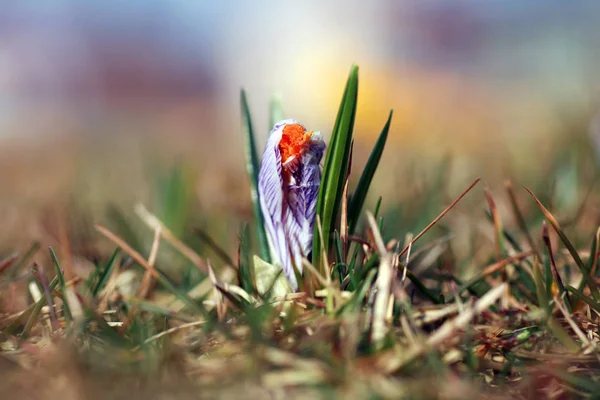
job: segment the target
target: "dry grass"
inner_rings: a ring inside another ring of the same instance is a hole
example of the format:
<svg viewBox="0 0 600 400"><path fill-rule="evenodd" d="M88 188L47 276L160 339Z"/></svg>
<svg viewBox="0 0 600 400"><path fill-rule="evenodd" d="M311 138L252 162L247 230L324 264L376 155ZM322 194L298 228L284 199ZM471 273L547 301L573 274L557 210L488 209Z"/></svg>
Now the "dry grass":
<svg viewBox="0 0 600 400"><path fill-rule="evenodd" d="M185 177L160 169L161 179L140 185L142 205L120 198L118 211L105 213L106 199L90 212L85 200L74 200L69 194L40 208L41 200L5 211L19 213L10 226L23 228L14 235L3 231L0 283L1 392L19 398L126 399L217 398L479 398L592 398L599 389L598 319L600 308L597 285L598 229L600 217L594 180L582 172L576 184L578 207L564 211L547 184L532 188L535 199L514 183L483 189L476 185L450 186L446 164L428 180L414 178L412 186L402 187L404 200L370 212L362 229L341 237L340 246L324 256L326 267L306 266L305 284L298 292L275 298L261 295L253 279L252 256L255 252L247 230L237 231L237 222L250 219L250 206L241 199L248 187L239 174L231 206L221 204L213 214L211 206L223 193L223 182L214 188L205 178ZM61 193L73 177L58 172L71 167L55 166ZM56 264L44 249L50 245L57 250ZM53 186L31 181L30 185L41 191ZM547 178L568 166L548 167Z"/></svg>

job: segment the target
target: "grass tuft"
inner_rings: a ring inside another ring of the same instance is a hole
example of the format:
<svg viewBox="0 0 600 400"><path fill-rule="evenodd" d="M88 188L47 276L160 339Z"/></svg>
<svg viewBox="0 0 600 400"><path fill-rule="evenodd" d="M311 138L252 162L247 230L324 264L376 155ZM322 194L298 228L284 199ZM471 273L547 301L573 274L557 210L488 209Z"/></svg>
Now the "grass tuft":
<svg viewBox="0 0 600 400"><path fill-rule="evenodd" d="M78 251L76 246L66 246L60 254L69 270L67 282L53 248L41 256L37 242L23 252L6 252L0 263L0 338L0 368L9 368L1 389L20 398L114 398L122 391L130 398L264 397L334 398L595 398L600 387L600 293L597 286L600 235L597 188L590 191L581 171L571 171L568 185L587 195L579 207L561 207L577 198L576 193L562 193L560 202L527 190L538 206L525 207L527 196L506 180L502 197L493 185L478 194L473 190L480 179L449 185L451 158L432 168L433 176L424 180L418 172L406 173L411 185L401 185L402 201L373 192L371 183L376 172L389 179L390 173L378 167L391 128L391 112L354 189L351 184L354 120L357 112L358 66L351 68L327 151L317 209L312 259L303 259L299 290L295 293L279 267L271 265L256 189L259 161L246 93L241 91L242 120L255 226L238 220L233 227L191 207L192 182L178 167L155 180L158 201L149 208L137 203L131 212L112 207L105 218L116 230L96 223L95 252ZM273 99L269 116L271 123L284 117L281 102ZM373 209L365 209L366 198L378 199ZM76 231L63 234L72 243L77 243ZM545 175L556 176L552 166ZM503 218L506 209L514 218ZM367 224L358 224L362 213Z"/></svg>

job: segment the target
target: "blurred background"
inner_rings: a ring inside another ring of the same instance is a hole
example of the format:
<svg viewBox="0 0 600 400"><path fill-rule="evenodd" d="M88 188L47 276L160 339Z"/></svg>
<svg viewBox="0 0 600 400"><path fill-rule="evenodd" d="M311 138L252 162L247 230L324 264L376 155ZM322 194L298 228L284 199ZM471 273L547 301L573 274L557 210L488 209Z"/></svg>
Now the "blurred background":
<svg viewBox="0 0 600 400"><path fill-rule="evenodd" d="M124 2L57 0L44 2L23 1L3 3L0 15L0 202L5 237L14 237L17 229L27 225L27 235L39 235L42 228L26 221L39 219L37 211L79 199L97 220L108 201L125 206L153 198L155 176L176 163L185 164L182 174L195 181L192 197L202 210L215 210L215 217L227 214L237 221L251 218L241 142L239 90L247 89L261 148L268 133L269 101L274 94L281 97L286 114L329 137L350 64L360 65L359 105L356 124L355 173L359 172L391 108L395 111L389 142L375 185L389 205L401 201L413 176L403 173L408 170L426 171L452 157L452 178L461 183L479 175L492 184L514 176L519 183L538 179L568 143L577 142L588 149L592 121L600 103L600 3L594 0L573 2L556 0L484 1L470 0L403 2L393 0L329 2L307 1L281 2L235 0L226 2L141 0Z"/></svg>

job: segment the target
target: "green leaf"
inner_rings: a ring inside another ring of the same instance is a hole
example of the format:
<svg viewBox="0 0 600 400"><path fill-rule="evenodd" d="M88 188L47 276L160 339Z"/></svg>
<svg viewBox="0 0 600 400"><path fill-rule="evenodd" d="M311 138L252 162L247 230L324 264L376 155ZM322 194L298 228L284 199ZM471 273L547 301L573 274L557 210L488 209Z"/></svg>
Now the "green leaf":
<svg viewBox="0 0 600 400"><path fill-rule="evenodd" d="M149 312L158 315L186 322L191 322L198 321L198 318L187 314L183 312L179 312L162 307L161 306L151 302L137 299L138 298L131 298L124 301L126 305L132 308L136 307L141 310Z"/></svg>
<svg viewBox="0 0 600 400"><path fill-rule="evenodd" d="M183 164L177 163L165 174L159 174L156 185L157 213L161 220L177 237L181 237L186 231L186 225L190 219L191 206L193 198L193 177L189 170L187 170Z"/></svg>
<svg viewBox="0 0 600 400"><path fill-rule="evenodd" d="M259 294L263 296L268 294L271 297L282 297L293 292L293 290L288 280L283 272L282 268L273 265L263 260L259 257L255 255L254 258L254 272L257 290Z"/></svg>
<svg viewBox="0 0 600 400"><path fill-rule="evenodd" d="M171 293L179 300L187 306L189 310L199 315L202 315L206 317L208 313L189 296L186 291L179 288L174 284L171 281L165 273L161 270L159 268L155 267L157 273L156 279L167 291Z"/></svg>
<svg viewBox="0 0 600 400"><path fill-rule="evenodd" d="M551 311L549 303L549 298L547 293L537 257L536 257L534 261L533 268L536 291L539 307L544 310L546 319L550 314L551 316Z"/></svg>
<svg viewBox="0 0 600 400"><path fill-rule="evenodd" d="M357 288L353 293L351 298L335 313L339 316L347 312L354 312L359 310L364 299L370 287L377 272L377 269L371 269L367 274L365 278L361 281L359 286Z"/></svg>
<svg viewBox="0 0 600 400"><path fill-rule="evenodd" d="M378 218L381 205L382 201L382 197L380 195L377 200L374 212L374 216L376 219Z"/></svg>
<svg viewBox="0 0 600 400"><path fill-rule="evenodd" d="M256 228L260 254L263 259L269 261L271 260L268 242L264 226L263 218L260 206L258 188L259 161L256 150L255 139L249 108L245 91L241 90L241 97L242 128L244 132L244 144L246 160L246 169L250 180L251 190L251 197L256 224Z"/></svg>
<svg viewBox="0 0 600 400"><path fill-rule="evenodd" d="M339 283L342 284L345 277L345 275L343 272L345 268L345 260L343 254L340 236L336 229L334 233L334 246L336 253L337 260L336 267L333 271L332 275L335 275L336 271L337 271Z"/></svg>
<svg viewBox="0 0 600 400"><path fill-rule="evenodd" d="M276 123L286 118L283 109L280 96L276 95L272 95L270 103L270 113L269 118L270 128L274 127Z"/></svg>
<svg viewBox="0 0 600 400"><path fill-rule="evenodd" d="M251 268L251 253L249 243L249 238L247 226L245 223L240 230L239 241L239 260L238 279L240 283L240 287L248 293L253 293L255 285L253 284Z"/></svg>
<svg viewBox="0 0 600 400"><path fill-rule="evenodd" d="M66 297L66 284L63 273L56 255L52 248L53 247L48 247L49 251L57 272L58 282L59 282L60 290L63 296L63 311L65 315L65 320L68 322L72 320L70 311Z"/></svg>
<svg viewBox="0 0 600 400"><path fill-rule="evenodd" d="M386 142L393 114L393 110L391 110L386 123L370 155L359 181L356 189L350 201L348 212L348 230L351 235L354 232L362 209L367 196L370 185L382 155Z"/></svg>
<svg viewBox="0 0 600 400"><path fill-rule="evenodd" d="M113 253L106 266L106 267L100 276L98 281L94 288L93 287L92 294L94 299L106 285L111 275L115 265L117 257L120 252L120 248L117 248Z"/></svg>
<svg viewBox="0 0 600 400"><path fill-rule="evenodd" d="M600 228L599 228L593 238L590 250L590 255L588 261L587 267L587 271L591 274L592 271L595 271L596 264L598 260L597 256L599 248L599 244ZM582 291L588 280L589 279L595 279L592 277L587 275L583 275L581 282L579 286L579 290ZM591 291L592 295L596 301L600 300L598 291Z"/></svg>
<svg viewBox="0 0 600 400"><path fill-rule="evenodd" d="M547 323L547 326L550 332L571 352L574 353L578 352L580 350L580 346L574 341L570 335L564 328L553 316L549 316Z"/></svg>
<svg viewBox="0 0 600 400"><path fill-rule="evenodd" d="M342 201L342 193L346 178L352 140L352 135L356 111L358 87L358 66L354 65L351 68L332 134L324 165L322 181L320 187L317 205L317 214L321 219L324 245L326 249L322 249L317 224L315 224L312 256L315 267L322 272L321 258L323 250L327 253L331 234L334 230L336 218Z"/></svg>
<svg viewBox="0 0 600 400"><path fill-rule="evenodd" d="M566 287L566 289L573 295L574 295L577 300L584 302L594 309L595 311L600 313L600 304L588 296L582 293L582 291L575 288L571 286Z"/></svg>
<svg viewBox="0 0 600 400"><path fill-rule="evenodd" d="M443 300L439 296L437 297L427 288L425 284L424 284L409 270L407 270L407 277L423 295L430 299L434 304L443 304ZM407 267L401 266L405 269Z"/></svg>

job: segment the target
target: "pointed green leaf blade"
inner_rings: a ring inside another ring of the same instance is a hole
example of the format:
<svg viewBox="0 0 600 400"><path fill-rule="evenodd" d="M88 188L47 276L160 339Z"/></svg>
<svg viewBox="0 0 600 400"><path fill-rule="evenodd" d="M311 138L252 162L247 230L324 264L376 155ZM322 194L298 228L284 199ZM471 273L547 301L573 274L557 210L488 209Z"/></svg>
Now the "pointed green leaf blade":
<svg viewBox="0 0 600 400"><path fill-rule="evenodd" d="M71 322L72 318L68 303L66 300L66 282L57 257L52 247L48 247L50 254L56 270L61 293L63 296L63 311L67 322Z"/></svg>
<svg viewBox="0 0 600 400"><path fill-rule="evenodd" d="M93 287L92 292L93 297L96 298L100 292L106 285L113 271L116 264L117 258L120 252L120 248L117 248L113 253L108 262L105 268L101 274L95 286Z"/></svg>
<svg viewBox="0 0 600 400"><path fill-rule="evenodd" d="M321 260L321 255L323 251L327 252L331 234L334 230L335 222L341 203L344 183L346 178L352 139L352 135L356 111L358 87L358 66L354 65L351 68L332 134L324 165L322 180L320 187L317 205L317 214L322 222L323 241L326 248L322 250L317 224L315 224L313 247L313 264L320 270L322 269Z"/></svg>
<svg viewBox="0 0 600 400"><path fill-rule="evenodd" d="M348 230L351 235L354 232L363 206L372 180L382 155L386 143L393 114L393 110L391 110L386 123L370 155L359 181L356 189L351 199L348 211Z"/></svg>
<svg viewBox="0 0 600 400"><path fill-rule="evenodd" d="M544 215L546 219L552 226L571 255L582 274L586 285L588 286L595 299L600 297L599 290L596 283L589 275L590 272L587 267L583 262L576 249L566 235L556 219L545 207L534 193L526 187L524 187L533 198Z"/></svg>
<svg viewBox="0 0 600 400"><path fill-rule="evenodd" d="M266 262L259 257L255 255L253 260L254 264L254 272L257 290L260 295L268 295L271 297L283 297L288 294L294 292L282 269L267 262Z"/></svg>
<svg viewBox="0 0 600 400"><path fill-rule="evenodd" d="M255 285L254 285L251 273L252 268L251 263L251 252L250 248L248 227L246 223L240 228L239 241L239 259L238 280L241 288L245 290L248 293L253 293Z"/></svg>
<svg viewBox="0 0 600 400"><path fill-rule="evenodd" d="M245 91L241 90L241 97L242 128L244 133L244 145L246 160L246 169L250 180L251 190L251 197L256 224L257 235L261 257L266 261L270 261L270 254L259 201L258 187L257 185L259 169L259 161L256 150L255 137L249 108Z"/></svg>

